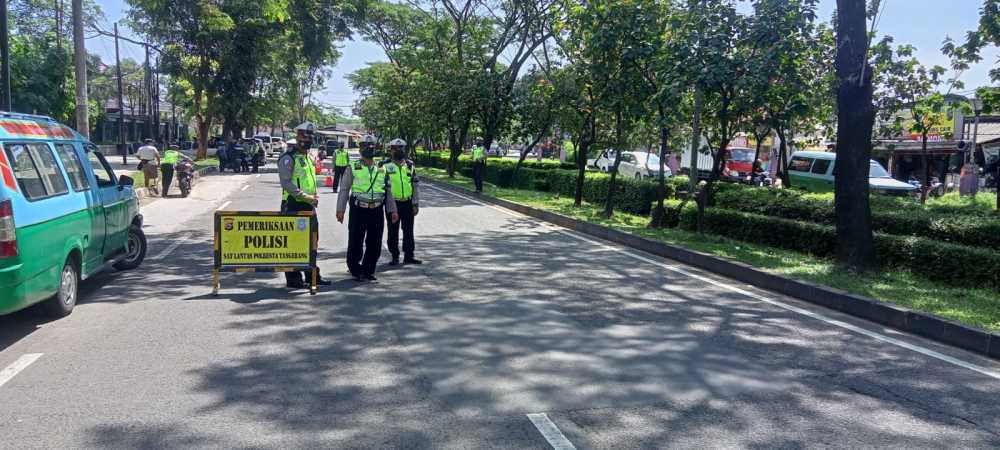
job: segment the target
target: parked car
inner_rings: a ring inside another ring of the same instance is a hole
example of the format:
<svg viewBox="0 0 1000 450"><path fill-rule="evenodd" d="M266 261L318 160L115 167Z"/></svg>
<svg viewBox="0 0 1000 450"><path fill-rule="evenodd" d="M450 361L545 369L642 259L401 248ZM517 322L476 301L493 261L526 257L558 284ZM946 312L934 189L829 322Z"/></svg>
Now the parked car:
<svg viewBox="0 0 1000 450"><path fill-rule="evenodd" d="M122 270L134 269L142 263L147 249L138 202L131 177L116 175L102 153L78 133L48 117L0 112L0 254L0 314L7 314L41 302L48 313L58 317L68 315L77 303L79 283L109 266Z"/></svg>
<svg viewBox="0 0 1000 450"><path fill-rule="evenodd" d="M287 151L287 145L281 137L273 136L270 138L271 144L270 150L270 155L275 156L279 156Z"/></svg>
<svg viewBox="0 0 1000 450"><path fill-rule="evenodd" d="M794 152L789 162L788 173L792 186L813 192L829 192L834 190L835 153L810 151ZM912 195L918 188L908 183L894 179L889 174L877 161L870 160L869 183L871 192L890 195Z"/></svg>
<svg viewBox="0 0 1000 450"><path fill-rule="evenodd" d="M621 159L618 170L619 175L630 178L641 179L651 177L658 177L660 161L658 155L650 153L626 151L622 153ZM614 165L615 155L615 151L610 149L602 153L600 157L593 163L595 167L604 172L609 172ZM669 167L664 166L664 173L666 177L671 177L672 173Z"/></svg>
<svg viewBox="0 0 1000 450"><path fill-rule="evenodd" d="M252 137L256 140L259 140L263 147L266 154L271 154L271 148L272 144L271 135L267 134L260 133Z"/></svg>

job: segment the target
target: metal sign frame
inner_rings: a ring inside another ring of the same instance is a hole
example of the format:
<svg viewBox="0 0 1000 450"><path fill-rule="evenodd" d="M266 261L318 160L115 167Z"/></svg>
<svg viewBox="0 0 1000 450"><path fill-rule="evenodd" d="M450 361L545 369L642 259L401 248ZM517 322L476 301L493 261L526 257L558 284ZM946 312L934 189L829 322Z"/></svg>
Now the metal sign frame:
<svg viewBox="0 0 1000 450"><path fill-rule="evenodd" d="M289 213L264 211L235 211L217 210L214 214L213 275L213 285L212 294L217 296L220 286L220 272L250 273L257 272L284 272L305 271L310 273L310 294L314 296L317 292L318 271L317 260L318 234L318 221L314 211L306 211ZM286 265L252 264L222 264L221 235L223 218L232 216L253 217L265 216L270 217L309 217L310 222L309 261L307 265L298 264Z"/></svg>

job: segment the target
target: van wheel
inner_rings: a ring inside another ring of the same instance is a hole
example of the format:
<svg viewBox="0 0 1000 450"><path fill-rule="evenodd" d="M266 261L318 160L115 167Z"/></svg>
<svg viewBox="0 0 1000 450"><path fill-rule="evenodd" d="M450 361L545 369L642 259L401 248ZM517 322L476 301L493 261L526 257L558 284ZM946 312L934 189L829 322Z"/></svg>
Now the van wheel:
<svg viewBox="0 0 1000 450"><path fill-rule="evenodd" d="M55 296L43 303L43 308L48 315L55 317L64 317L70 314L76 305L80 278L78 265L74 257L70 256L65 262L59 277L59 289Z"/></svg>
<svg viewBox="0 0 1000 450"><path fill-rule="evenodd" d="M143 231L138 225L133 225L128 229L127 250L125 258L117 262L112 266L116 269L122 271L131 270L139 267L143 261L147 251L147 241Z"/></svg>

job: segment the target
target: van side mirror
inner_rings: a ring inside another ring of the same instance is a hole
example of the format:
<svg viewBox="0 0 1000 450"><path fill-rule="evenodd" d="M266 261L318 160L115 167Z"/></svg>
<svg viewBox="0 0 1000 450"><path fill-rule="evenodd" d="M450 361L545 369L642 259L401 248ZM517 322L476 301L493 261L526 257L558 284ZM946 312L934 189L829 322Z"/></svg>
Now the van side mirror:
<svg viewBox="0 0 1000 450"><path fill-rule="evenodd" d="M122 175L118 177L119 181L119 186L122 187L129 186L133 186L134 184L134 179L131 177L126 175Z"/></svg>

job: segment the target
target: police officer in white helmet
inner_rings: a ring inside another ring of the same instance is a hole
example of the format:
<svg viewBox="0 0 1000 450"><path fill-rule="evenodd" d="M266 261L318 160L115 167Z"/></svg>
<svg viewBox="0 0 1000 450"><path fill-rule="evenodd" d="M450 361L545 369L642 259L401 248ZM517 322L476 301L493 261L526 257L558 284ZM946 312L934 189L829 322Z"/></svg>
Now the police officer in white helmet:
<svg viewBox="0 0 1000 450"><path fill-rule="evenodd" d="M381 163L390 181L392 194L395 201L399 220L393 221L387 216L388 236L387 245L392 257L390 265L399 265L399 232L401 226L403 231L403 245L404 263L417 265L423 262L415 258L414 225L414 219L419 211L419 180L416 174L413 161L406 158L406 141L396 138L389 143L389 158Z"/></svg>
<svg viewBox="0 0 1000 450"><path fill-rule="evenodd" d="M314 164L309 154L316 126L310 122L305 122L295 128L296 134L296 144L278 159L278 171L279 179L283 192L281 206L281 212L315 211L319 201ZM293 289L307 288L307 284L303 279L303 272L285 272L286 286ZM331 285L329 281L317 276L317 285Z"/></svg>
<svg viewBox="0 0 1000 450"><path fill-rule="evenodd" d="M346 261L349 271L357 281L375 281L376 266L381 253L385 216L393 223L399 220L390 182L383 167L374 162L376 143L374 136L366 135L361 144L361 160L354 162L344 174L339 188L336 218L339 222L343 223L348 203L351 205L348 226L349 235Z"/></svg>

